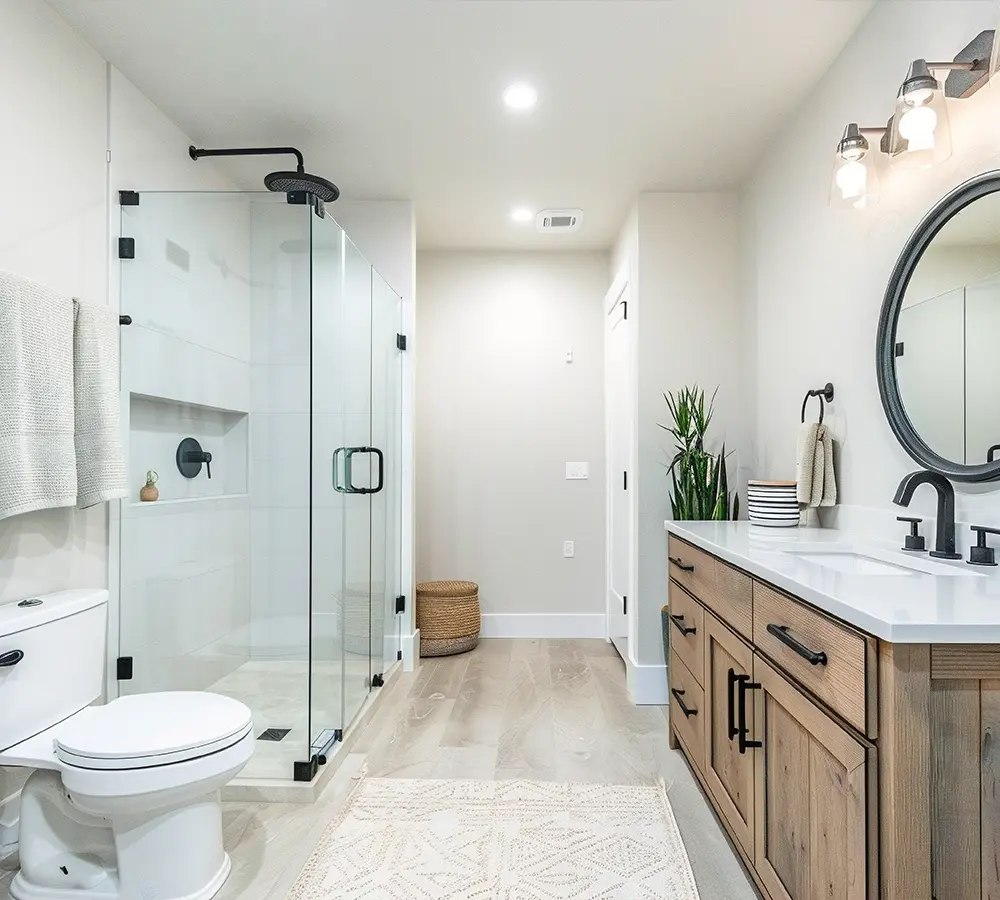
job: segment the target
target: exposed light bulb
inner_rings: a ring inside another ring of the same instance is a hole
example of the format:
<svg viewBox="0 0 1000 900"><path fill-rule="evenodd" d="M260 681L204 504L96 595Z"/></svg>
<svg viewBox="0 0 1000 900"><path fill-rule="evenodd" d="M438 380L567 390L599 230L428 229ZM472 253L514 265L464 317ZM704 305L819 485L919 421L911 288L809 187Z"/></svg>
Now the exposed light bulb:
<svg viewBox="0 0 1000 900"><path fill-rule="evenodd" d="M513 210L510 215L512 220L519 223L526 223L531 221L534 217L534 213L528 208L521 207Z"/></svg>
<svg viewBox="0 0 1000 900"><path fill-rule="evenodd" d="M846 200L857 197L863 199L867 182L867 168L858 161L848 161L836 171L835 181L842 198Z"/></svg>
<svg viewBox="0 0 1000 900"><path fill-rule="evenodd" d="M934 134L938 119L936 112L928 106L918 106L904 112L899 121L898 128L900 136L907 141L907 151L913 151L930 150L934 148Z"/></svg>
<svg viewBox="0 0 1000 900"><path fill-rule="evenodd" d="M862 147L856 146L851 146L841 151L840 155L843 160L852 161L857 161L863 158L866 152Z"/></svg>

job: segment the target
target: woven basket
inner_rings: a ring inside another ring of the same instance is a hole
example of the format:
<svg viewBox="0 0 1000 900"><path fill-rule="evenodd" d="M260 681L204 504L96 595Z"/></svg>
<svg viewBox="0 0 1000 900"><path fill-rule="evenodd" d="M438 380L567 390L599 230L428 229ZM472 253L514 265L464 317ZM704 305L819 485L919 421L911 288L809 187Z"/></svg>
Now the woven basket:
<svg viewBox="0 0 1000 900"><path fill-rule="evenodd" d="M420 633L420 656L441 656L465 652L477 647L481 625L481 618L477 584L463 581L418 582L416 594L416 623Z"/></svg>

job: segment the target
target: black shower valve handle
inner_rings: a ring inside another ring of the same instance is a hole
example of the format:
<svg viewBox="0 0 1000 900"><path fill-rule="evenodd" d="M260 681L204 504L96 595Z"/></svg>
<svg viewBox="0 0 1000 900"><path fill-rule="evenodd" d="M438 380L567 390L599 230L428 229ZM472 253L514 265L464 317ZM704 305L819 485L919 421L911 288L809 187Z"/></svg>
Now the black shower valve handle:
<svg viewBox="0 0 1000 900"><path fill-rule="evenodd" d="M206 451L203 455L203 459L206 469L207 478L210 480L212 476L211 475L211 468L212 456L211 452Z"/></svg>

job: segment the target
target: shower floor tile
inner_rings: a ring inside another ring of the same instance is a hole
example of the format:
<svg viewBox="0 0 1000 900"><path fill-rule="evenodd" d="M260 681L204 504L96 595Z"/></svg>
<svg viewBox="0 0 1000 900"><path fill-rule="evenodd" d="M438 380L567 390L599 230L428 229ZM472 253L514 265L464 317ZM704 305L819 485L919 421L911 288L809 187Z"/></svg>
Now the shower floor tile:
<svg viewBox="0 0 1000 900"><path fill-rule="evenodd" d="M265 660L250 660L206 689L244 702L252 711L255 734L259 735L269 728L288 729L289 733L280 741L257 739L254 755L239 777L254 779L291 779L294 762L310 759L310 736L307 731L308 723L309 667L307 661ZM313 713L312 732L317 734L326 728L341 728L341 682L343 665L338 661L313 663Z"/></svg>

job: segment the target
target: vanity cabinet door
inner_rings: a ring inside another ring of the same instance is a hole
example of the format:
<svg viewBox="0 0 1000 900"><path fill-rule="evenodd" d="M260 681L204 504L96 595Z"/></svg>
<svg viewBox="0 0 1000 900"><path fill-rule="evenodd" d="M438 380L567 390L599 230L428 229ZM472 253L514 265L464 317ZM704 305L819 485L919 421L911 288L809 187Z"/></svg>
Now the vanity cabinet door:
<svg viewBox="0 0 1000 900"><path fill-rule="evenodd" d="M705 705L708 712L705 724L705 779L717 809L725 821L733 838L741 845L749 859L753 859L754 847L754 753L744 745L753 727L753 692L741 688L741 684L751 682L753 655L751 647L711 613L705 611ZM742 690L745 700L744 715L747 731L741 744L739 733L739 696Z"/></svg>
<svg viewBox="0 0 1000 900"><path fill-rule="evenodd" d="M875 809L875 749L859 740L832 719L759 655L754 656L755 736L762 745L755 749L755 870L773 900L873 900L877 897L876 868L877 825Z"/></svg>

